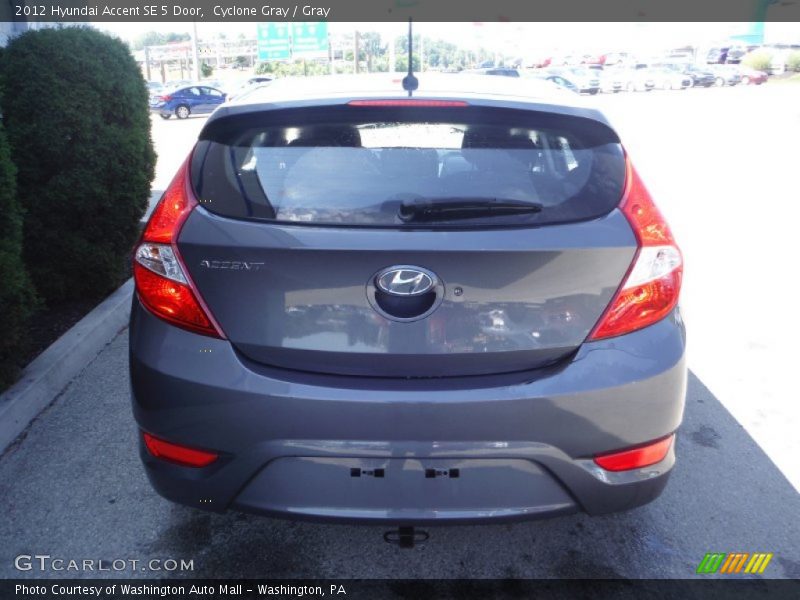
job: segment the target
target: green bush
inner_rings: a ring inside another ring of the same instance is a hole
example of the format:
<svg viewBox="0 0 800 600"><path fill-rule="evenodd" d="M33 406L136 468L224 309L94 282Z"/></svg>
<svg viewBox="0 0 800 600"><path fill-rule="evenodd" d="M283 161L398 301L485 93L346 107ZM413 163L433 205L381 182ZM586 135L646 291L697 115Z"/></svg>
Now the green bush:
<svg viewBox="0 0 800 600"><path fill-rule="evenodd" d="M3 93L2 106L13 157L18 170L18 197L25 212L23 254L37 290L49 301L102 297L119 284L126 270L125 260L137 238L140 221L148 201L155 160L150 134L150 120L144 79L128 49L120 40L85 26L30 31L14 39L4 51L0 71Z"/></svg>
<svg viewBox="0 0 800 600"><path fill-rule="evenodd" d="M772 56L769 52L761 50L757 50L746 55L741 61L743 65L752 69L765 72L769 72Z"/></svg>
<svg viewBox="0 0 800 600"><path fill-rule="evenodd" d="M786 64L787 70L792 71L800 71L800 51L792 51L787 58Z"/></svg>
<svg viewBox="0 0 800 600"><path fill-rule="evenodd" d="M211 77L214 71L213 67L208 64L204 62L205 63L201 63L200 68L201 76L204 77Z"/></svg>
<svg viewBox="0 0 800 600"><path fill-rule="evenodd" d="M309 60L305 61L301 60L297 60L293 62L262 62L257 64L255 71L256 75L273 75L277 77L326 75L330 73L330 68L328 63Z"/></svg>
<svg viewBox="0 0 800 600"><path fill-rule="evenodd" d="M5 132L0 125L0 391L13 382L19 363L18 358L20 353L25 351L27 338L26 329L28 318L35 307L35 296L22 259L22 213L17 201L15 179L16 170L11 160Z"/></svg>

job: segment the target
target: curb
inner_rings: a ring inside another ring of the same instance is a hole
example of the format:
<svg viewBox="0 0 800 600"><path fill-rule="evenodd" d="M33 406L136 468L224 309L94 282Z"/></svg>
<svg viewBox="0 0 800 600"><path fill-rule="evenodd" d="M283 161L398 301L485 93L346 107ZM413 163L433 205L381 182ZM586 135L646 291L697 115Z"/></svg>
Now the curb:
<svg viewBox="0 0 800 600"><path fill-rule="evenodd" d="M19 381L0 396L0 453L4 452L28 426L100 352L128 323L132 295L134 287L133 280L129 279L125 283L46 349L23 370Z"/></svg>

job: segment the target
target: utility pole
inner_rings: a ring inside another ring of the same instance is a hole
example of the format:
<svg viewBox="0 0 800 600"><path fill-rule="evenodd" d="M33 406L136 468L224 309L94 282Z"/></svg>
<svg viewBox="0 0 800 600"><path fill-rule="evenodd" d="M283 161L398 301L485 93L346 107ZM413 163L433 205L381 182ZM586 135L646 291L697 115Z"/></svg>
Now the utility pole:
<svg viewBox="0 0 800 600"><path fill-rule="evenodd" d="M395 72L396 68L396 39L394 35L390 34L389 39L389 72L391 73Z"/></svg>
<svg viewBox="0 0 800 600"><path fill-rule="evenodd" d="M332 39L329 32L328 37L328 53L329 71L331 75L335 75L334 61L333 59L334 55L332 45Z"/></svg>
<svg viewBox="0 0 800 600"><path fill-rule="evenodd" d="M420 32L420 36L418 45L419 61L419 71L422 72L424 71L424 66L425 62L424 57L424 40L422 32Z"/></svg>
<svg viewBox="0 0 800 600"><path fill-rule="evenodd" d="M197 25L196 21L193 21L192 49L193 59L193 66L192 70L193 76L194 81L200 81L199 53L198 47L197 34Z"/></svg>
<svg viewBox="0 0 800 600"><path fill-rule="evenodd" d="M149 50L149 46L144 46L144 57L145 63L146 79L148 82L151 81L150 62Z"/></svg>
<svg viewBox="0 0 800 600"><path fill-rule="evenodd" d="M360 35L357 29L354 36L354 72L356 75L359 71L359 49Z"/></svg>

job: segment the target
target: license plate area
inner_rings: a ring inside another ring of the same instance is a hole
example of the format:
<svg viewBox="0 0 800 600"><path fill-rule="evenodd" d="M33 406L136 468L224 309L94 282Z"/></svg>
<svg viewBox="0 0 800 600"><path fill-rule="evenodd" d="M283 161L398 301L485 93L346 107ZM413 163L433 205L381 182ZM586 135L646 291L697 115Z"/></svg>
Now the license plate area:
<svg viewBox="0 0 800 600"><path fill-rule="evenodd" d="M469 520L567 511L575 507L572 499L549 473L533 461L522 459L462 459L286 457L272 461L251 483L238 498L236 504L243 508L280 512L292 512L310 516L405 521L421 521L455 519Z"/></svg>

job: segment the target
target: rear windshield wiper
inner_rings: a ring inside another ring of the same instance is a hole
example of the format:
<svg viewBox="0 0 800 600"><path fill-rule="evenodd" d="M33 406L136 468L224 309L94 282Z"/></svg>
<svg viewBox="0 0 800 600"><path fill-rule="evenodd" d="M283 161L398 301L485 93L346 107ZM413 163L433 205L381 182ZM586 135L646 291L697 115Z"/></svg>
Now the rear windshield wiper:
<svg viewBox="0 0 800 600"><path fill-rule="evenodd" d="M543 208L541 204L523 200L479 197L438 197L434 199L418 198L402 201L397 215L403 222L421 221L444 220L485 216L536 213L541 212Z"/></svg>

